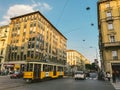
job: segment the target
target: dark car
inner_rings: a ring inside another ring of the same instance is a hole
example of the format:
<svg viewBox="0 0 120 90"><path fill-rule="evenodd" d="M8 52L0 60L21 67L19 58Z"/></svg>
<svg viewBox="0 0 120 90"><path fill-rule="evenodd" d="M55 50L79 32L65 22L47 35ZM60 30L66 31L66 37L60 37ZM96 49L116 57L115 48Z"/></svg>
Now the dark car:
<svg viewBox="0 0 120 90"><path fill-rule="evenodd" d="M14 72L14 73L10 75L10 76L11 79L16 78L14 79L21 78L23 77L23 73L21 72Z"/></svg>
<svg viewBox="0 0 120 90"><path fill-rule="evenodd" d="M90 79L97 79L98 75L97 76L97 72L90 72Z"/></svg>

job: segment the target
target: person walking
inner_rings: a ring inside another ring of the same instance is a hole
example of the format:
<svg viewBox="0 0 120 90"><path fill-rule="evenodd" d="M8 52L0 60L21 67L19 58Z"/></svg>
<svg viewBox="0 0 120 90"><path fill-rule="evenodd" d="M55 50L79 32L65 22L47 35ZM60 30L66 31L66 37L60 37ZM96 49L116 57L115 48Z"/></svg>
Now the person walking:
<svg viewBox="0 0 120 90"><path fill-rule="evenodd" d="M108 73L107 71L106 75L106 79L107 78L109 82L111 77L110 72L109 71Z"/></svg>
<svg viewBox="0 0 120 90"><path fill-rule="evenodd" d="M114 70L112 73L112 77L113 83L116 83L116 72Z"/></svg>

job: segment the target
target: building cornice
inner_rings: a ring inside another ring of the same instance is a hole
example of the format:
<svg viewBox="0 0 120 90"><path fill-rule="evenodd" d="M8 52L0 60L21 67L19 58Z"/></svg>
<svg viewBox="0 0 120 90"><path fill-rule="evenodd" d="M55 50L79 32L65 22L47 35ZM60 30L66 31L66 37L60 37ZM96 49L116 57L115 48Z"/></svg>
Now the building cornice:
<svg viewBox="0 0 120 90"><path fill-rule="evenodd" d="M10 18L12 20L19 18L20 18L34 14L38 14L37 13L43 17L55 30L67 40L67 38L54 26L42 13L39 12L41 11L37 11L33 12L22 15Z"/></svg>

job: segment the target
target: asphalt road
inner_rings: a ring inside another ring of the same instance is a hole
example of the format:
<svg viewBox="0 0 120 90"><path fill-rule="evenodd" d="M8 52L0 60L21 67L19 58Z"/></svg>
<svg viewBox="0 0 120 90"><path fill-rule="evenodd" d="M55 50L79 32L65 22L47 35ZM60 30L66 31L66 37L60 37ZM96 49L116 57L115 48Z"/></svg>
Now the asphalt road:
<svg viewBox="0 0 120 90"><path fill-rule="evenodd" d="M70 78L57 79L46 81L39 82L35 83L27 84L23 81L25 80L19 79L11 79L7 76L8 77L0 77L0 90L115 90L113 86L112 86L110 82L106 81L101 81L89 79L85 80L74 80L74 79L70 77Z"/></svg>

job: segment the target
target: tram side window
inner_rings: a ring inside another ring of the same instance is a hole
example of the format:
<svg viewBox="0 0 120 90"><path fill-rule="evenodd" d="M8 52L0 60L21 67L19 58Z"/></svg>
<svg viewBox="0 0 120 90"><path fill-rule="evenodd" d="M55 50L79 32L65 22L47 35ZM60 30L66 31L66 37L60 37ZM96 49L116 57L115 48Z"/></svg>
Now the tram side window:
<svg viewBox="0 0 120 90"><path fill-rule="evenodd" d="M53 66L52 65L48 65L48 71L53 71Z"/></svg>
<svg viewBox="0 0 120 90"><path fill-rule="evenodd" d="M49 65L43 65L43 71L50 72L48 71L53 71L53 66Z"/></svg>
<svg viewBox="0 0 120 90"><path fill-rule="evenodd" d="M58 70L59 71L63 71L63 67L60 67L59 65Z"/></svg>
<svg viewBox="0 0 120 90"><path fill-rule="evenodd" d="M29 71L32 71L33 69L33 64L30 64L29 67Z"/></svg>
<svg viewBox="0 0 120 90"><path fill-rule="evenodd" d="M26 71L29 71L29 64L27 64L26 67Z"/></svg>
<svg viewBox="0 0 120 90"><path fill-rule="evenodd" d="M29 64L28 62L26 69L28 71L32 71L33 67L33 64Z"/></svg>
<svg viewBox="0 0 120 90"><path fill-rule="evenodd" d="M47 65L43 65L43 71L48 71L48 69Z"/></svg>

